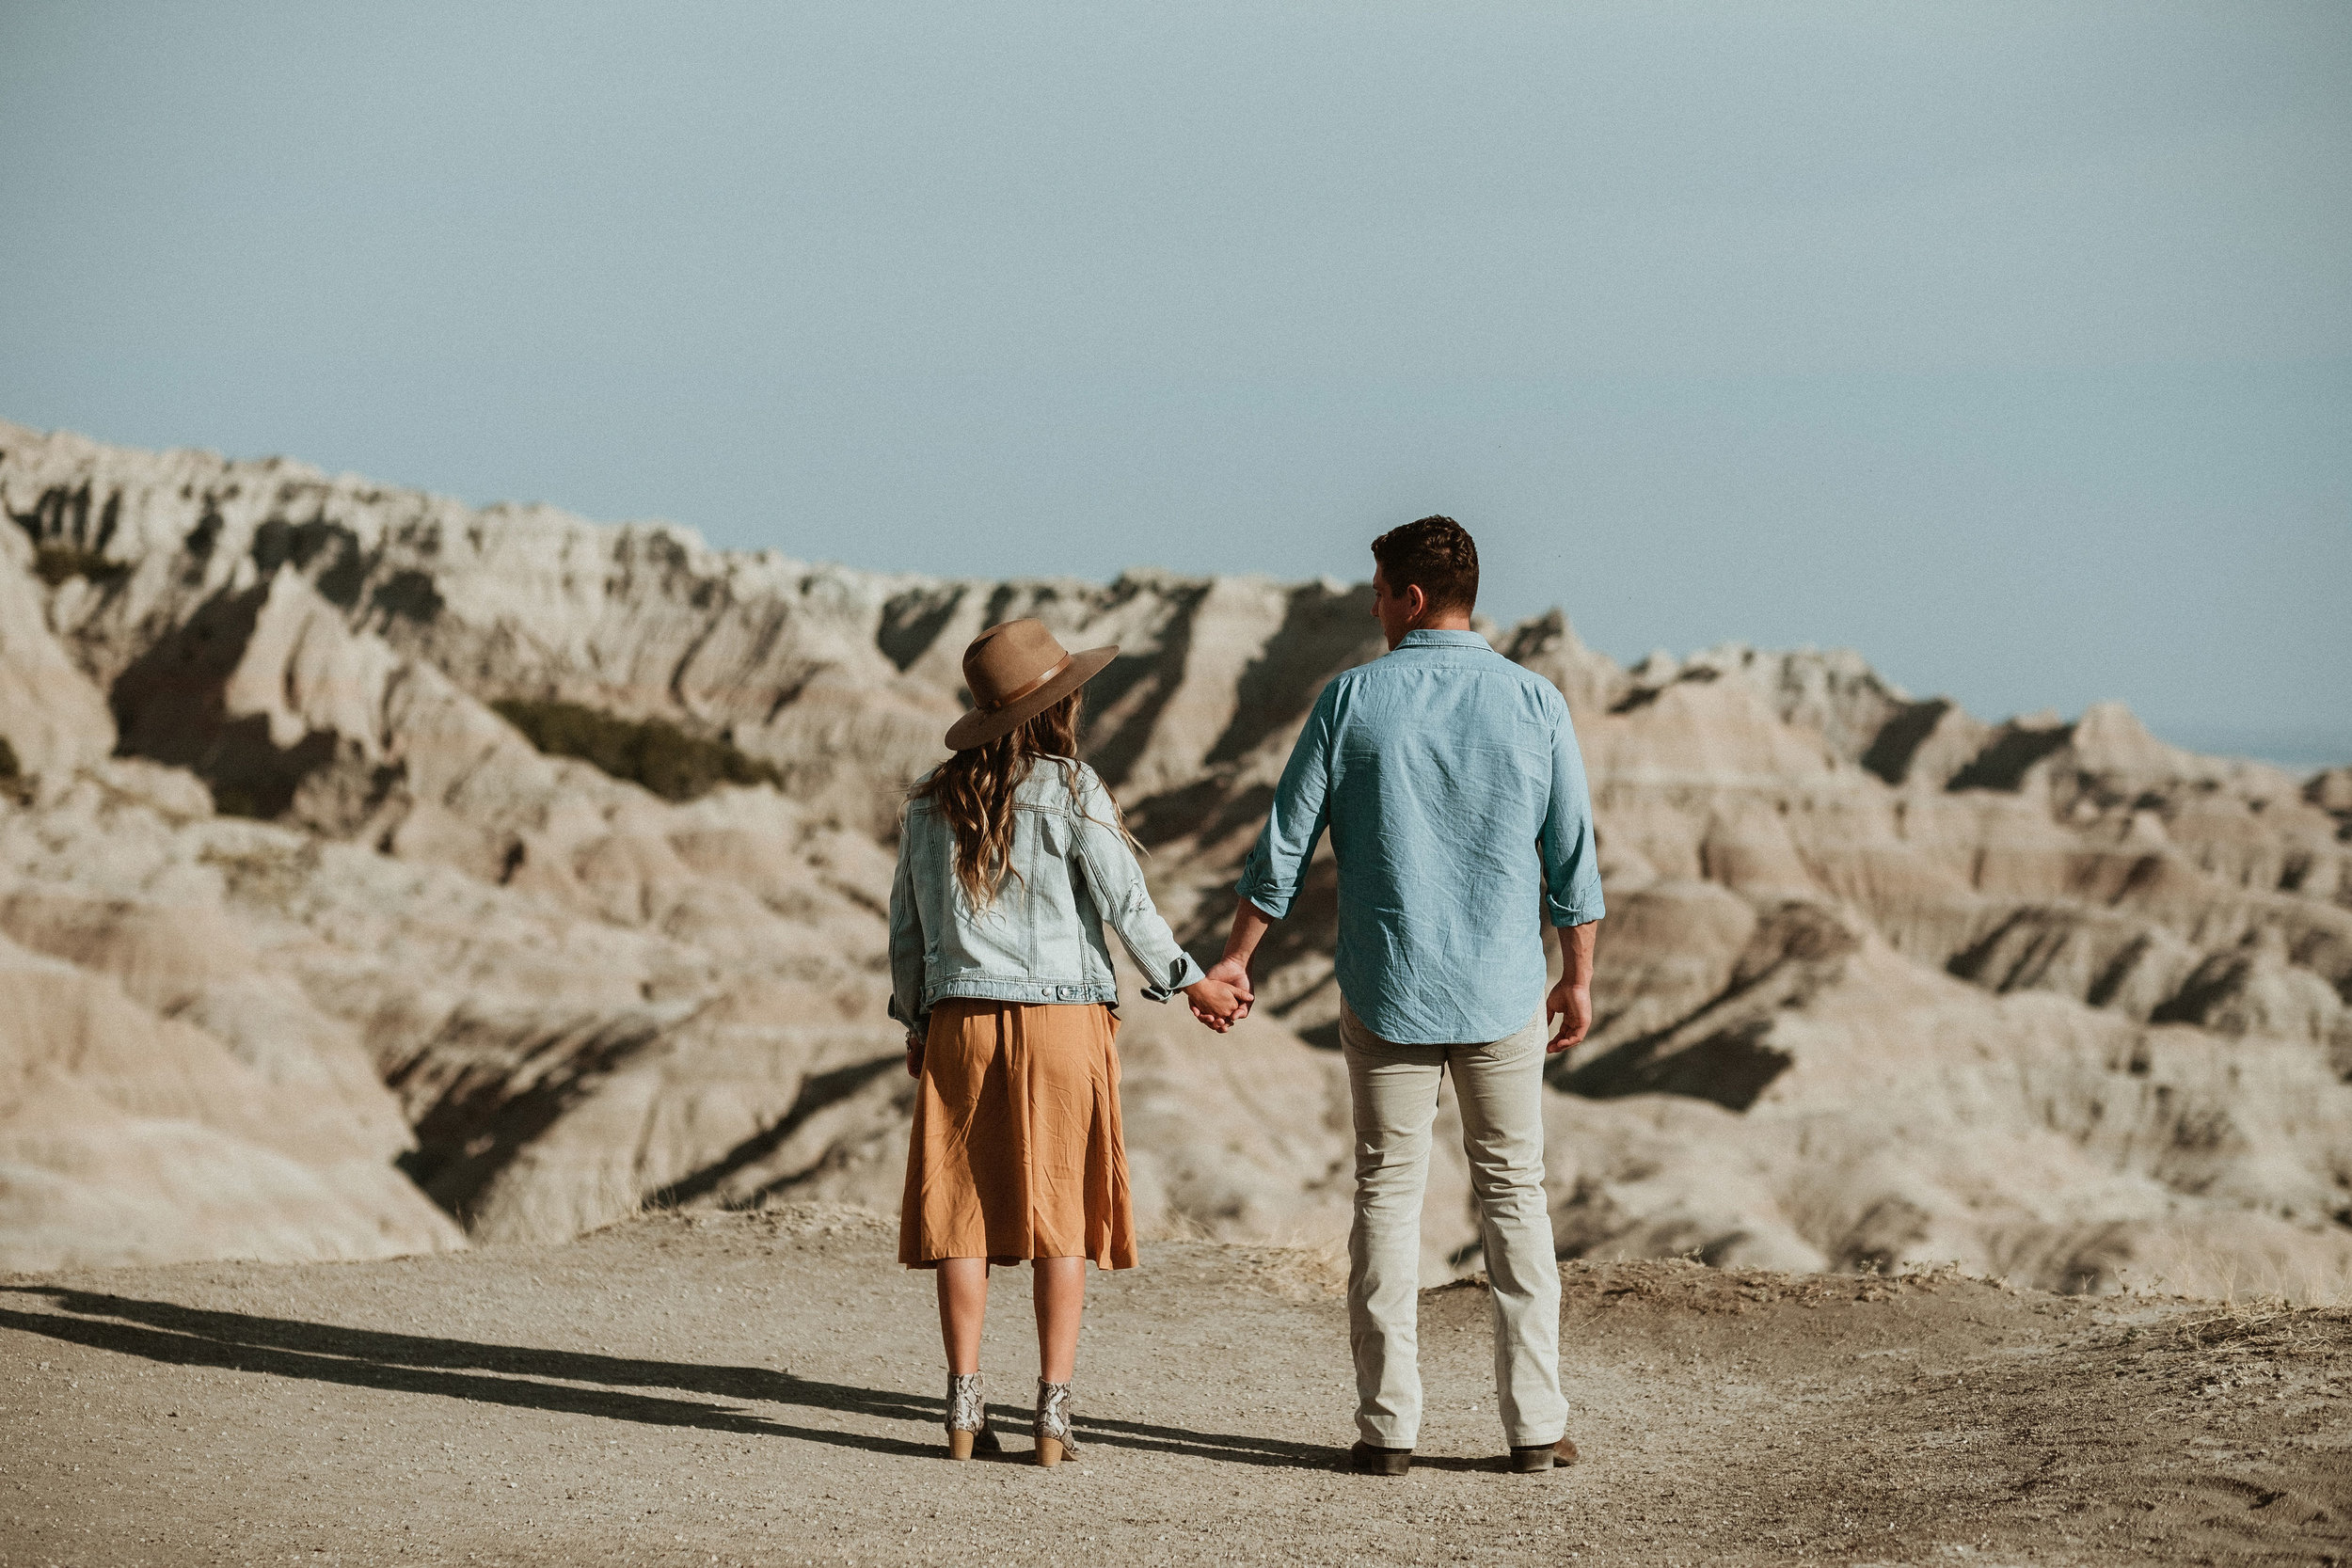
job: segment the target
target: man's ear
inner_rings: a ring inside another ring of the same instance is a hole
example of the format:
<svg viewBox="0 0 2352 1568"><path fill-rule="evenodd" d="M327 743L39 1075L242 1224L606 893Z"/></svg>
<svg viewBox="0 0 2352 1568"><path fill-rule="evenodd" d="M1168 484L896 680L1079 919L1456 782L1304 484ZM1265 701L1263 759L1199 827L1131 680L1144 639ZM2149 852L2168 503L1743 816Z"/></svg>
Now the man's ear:
<svg viewBox="0 0 2352 1568"><path fill-rule="evenodd" d="M1425 592L1419 584L1407 584L1400 596L1404 599L1407 611L1406 624L1410 625L1420 622L1428 610L1429 601Z"/></svg>

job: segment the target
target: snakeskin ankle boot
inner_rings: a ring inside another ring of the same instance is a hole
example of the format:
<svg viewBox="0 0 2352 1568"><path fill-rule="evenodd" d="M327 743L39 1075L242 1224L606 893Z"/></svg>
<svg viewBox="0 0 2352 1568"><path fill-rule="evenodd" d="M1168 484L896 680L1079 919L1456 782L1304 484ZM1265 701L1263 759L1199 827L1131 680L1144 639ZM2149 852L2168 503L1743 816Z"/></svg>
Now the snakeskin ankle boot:
<svg viewBox="0 0 2352 1568"><path fill-rule="evenodd" d="M1072 1391L1070 1382L1054 1383L1039 1380L1035 1420L1036 1464L1054 1467L1065 1458L1076 1459L1079 1452L1072 1418Z"/></svg>
<svg viewBox="0 0 2352 1568"><path fill-rule="evenodd" d="M950 1459L966 1461L976 1452L993 1453L1000 1451L1000 1445L989 1426L980 1373L951 1374L946 1425Z"/></svg>

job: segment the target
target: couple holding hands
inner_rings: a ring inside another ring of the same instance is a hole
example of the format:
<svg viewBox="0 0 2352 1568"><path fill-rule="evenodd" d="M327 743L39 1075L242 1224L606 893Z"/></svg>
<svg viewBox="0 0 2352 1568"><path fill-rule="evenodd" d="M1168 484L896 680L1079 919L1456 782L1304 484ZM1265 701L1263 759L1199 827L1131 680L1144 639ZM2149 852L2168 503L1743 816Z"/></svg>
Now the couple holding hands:
<svg viewBox="0 0 2352 1568"><path fill-rule="evenodd" d="M1375 539L1374 610L1391 652L1327 683L1300 733L1245 872L1224 958L1204 974L1155 910L1115 802L1077 755L1081 687L1117 655L1115 646L1070 654L1033 619L993 626L971 643L962 665L975 707L946 733L952 756L912 789L890 903L892 1015L908 1028L907 1069L917 1081L901 1222L900 1261L934 1272L950 1380L946 1428L952 1457L998 1450L982 1398L978 1355L991 1265L1031 1263L1040 1351L1034 1459L1049 1466L1077 1453L1071 1396L1088 1259L1106 1269L1136 1265L1113 1044L1118 990L1102 926L1115 929L1156 1002L1184 991L1197 1019L1222 1033L1251 1008L1250 958L1270 924L1286 916L1320 836L1329 831L1340 881L1336 978L1356 1132L1347 1304L1359 1407L1350 1466L1366 1474L1406 1474L1421 1414L1416 1319L1421 1208L1441 1073L1453 1072L1491 1287L1499 1401L1512 1468L1532 1473L1575 1459L1558 1372L1560 1288L1543 1180L1542 1061L1580 1042L1589 1025L1593 938L1603 910L1586 783L1565 701L1549 683L1502 657L1470 626L1479 574L1474 542L1452 518L1427 517ZM1547 996L1542 923L1560 927L1563 973Z"/></svg>

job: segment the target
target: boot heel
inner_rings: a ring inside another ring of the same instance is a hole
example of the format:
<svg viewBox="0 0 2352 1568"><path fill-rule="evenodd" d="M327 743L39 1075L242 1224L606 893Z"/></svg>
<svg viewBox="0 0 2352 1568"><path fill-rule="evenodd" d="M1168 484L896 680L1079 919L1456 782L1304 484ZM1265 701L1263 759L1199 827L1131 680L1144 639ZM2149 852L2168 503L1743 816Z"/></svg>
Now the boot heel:
<svg viewBox="0 0 2352 1568"><path fill-rule="evenodd" d="M1350 1448L1347 1463L1350 1469L1360 1474L1400 1477L1409 1474L1414 1452L1412 1449L1394 1449L1376 1446L1359 1440Z"/></svg>
<svg viewBox="0 0 2352 1568"><path fill-rule="evenodd" d="M1080 1448L1071 1418L1072 1390L1069 1382L1050 1383L1041 1379L1033 1428L1035 1464L1047 1467L1057 1466L1065 1459L1078 1459Z"/></svg>
<svg viewBox="0 0 2352 1568"><path fill-rule="evenodd" d="M994 1454L1001 1449L989 1426L980 1373L950 1374L946 1427L948 1456L953 1461L969 1461L977 1451Z"/></svg>

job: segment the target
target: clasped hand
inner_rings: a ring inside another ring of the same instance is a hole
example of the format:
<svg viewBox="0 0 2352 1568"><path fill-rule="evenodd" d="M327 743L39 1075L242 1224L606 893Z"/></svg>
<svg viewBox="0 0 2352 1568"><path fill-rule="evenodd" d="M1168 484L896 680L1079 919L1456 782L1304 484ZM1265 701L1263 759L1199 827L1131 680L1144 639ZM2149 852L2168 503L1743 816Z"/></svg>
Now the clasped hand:
<svg viewBox="0 0 2352 1568"><path fill-rule="evenodd" d="M1202 980L1183 989L1193 1016L1205 1026L1221 1034L1248 1016L1254 999L1245 965L1227 959L1209 970ZM910 1030L905 1037L905 1068L910 1077L921 1078L926 1043L924 1036Z"/></svg>
<svg viewBox="0 0 2352 1568"><path fill-rule="evenodd" d="M1221 1035L1248 1016L1254 999L1246 965L1230 958L1208 969L1202 980L1184 989L1195 1020Z"/></svg>

